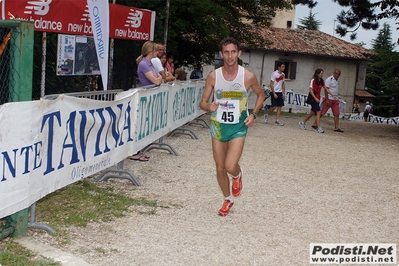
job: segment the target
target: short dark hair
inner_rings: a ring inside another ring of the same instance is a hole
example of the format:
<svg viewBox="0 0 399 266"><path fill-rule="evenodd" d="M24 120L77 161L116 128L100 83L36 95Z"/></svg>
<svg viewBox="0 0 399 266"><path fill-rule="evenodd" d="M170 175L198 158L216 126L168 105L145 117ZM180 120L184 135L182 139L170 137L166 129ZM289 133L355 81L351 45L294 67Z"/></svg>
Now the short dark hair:
<svg viewBox="0 0 399 266"><path fill-rule="evenodd" d="M278 68L282 66L283 65L285 65L285 63L278 61L276 64L277 69Z"/></svg>
<svg viewBox="0 0 399 266"><path fill-rule="evenodd" d="M166 57L167 59L171 58L174 59L174 55L171 53L166 53Z"/></svg>
<svg viewBox="0 0 399 266"><path fill-rule="evenodd" d="M239 42L235 39L231 37L226 37L228 38L225 38L221 41L220 46L220 51L224 50L223 49L223 46L230 44L231 44L235 45L238 51L240 50L240 46Z"/></svg>

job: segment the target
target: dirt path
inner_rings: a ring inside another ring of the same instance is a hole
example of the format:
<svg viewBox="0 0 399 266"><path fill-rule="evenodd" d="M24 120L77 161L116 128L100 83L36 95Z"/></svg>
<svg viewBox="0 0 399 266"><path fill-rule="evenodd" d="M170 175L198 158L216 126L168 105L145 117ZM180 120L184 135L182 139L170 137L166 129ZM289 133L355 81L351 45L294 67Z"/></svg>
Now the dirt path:
<svg viewBox="0 0 399 266"><path fill-rule="evenodd" d="M149 162L125 161L125 167L131 170L142 183L142 187L134 187L128 181L112 179L102 186L112 185L120 192L131 196L157 200L161 207L155 209L143 208L113 222L89 225L85 228L70 228L67 243L60 248L77 256L94 265L301 265L309 265L309 243L399 243L399 214L398 210L399 200L399 127L341 120L342 133L333 132L333 122L331 118L322 118L322 125L326 132L320 135L310 128L305 131L300 129L298 123L302 118L283 116L284 127L266 124L259 117L254 128L250 129L241 163L244 170L244 190L227 218L216 215L223 202L223 198L216 181L210 141L209 130L198 126L189 126L200 139L194 140L187 136L165 137L164 141L175 147L180 156L169 155L166 151L153 150L148 153L151 157ZM30 230L30 237L55 246L63 240L41 232ZM313 148L308 147L313 142Z"/></svg>

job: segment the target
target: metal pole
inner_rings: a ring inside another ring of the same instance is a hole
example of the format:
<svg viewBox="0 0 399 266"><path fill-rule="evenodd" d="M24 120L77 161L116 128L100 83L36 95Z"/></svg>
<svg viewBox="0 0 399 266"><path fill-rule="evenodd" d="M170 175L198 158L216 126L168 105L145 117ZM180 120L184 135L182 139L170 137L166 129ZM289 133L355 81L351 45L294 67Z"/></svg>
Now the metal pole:
<svg viewBox="0 0 399 266"><path fill-rule="evenodd" d="M166 7L165 21L164 38L164 42L165 50L166 52L167 44L167 40L168 28L169 14L170 4L170 0L167 0Z"/></svg>
<svg viewBox="0 0 399 266"><path fill-rule="evenodd" d="M108 90L111 90L112 88L113 78L112 80L113 74L113 69L114 51L114 38L111 38L110 43L109 57L108 76ZM113 4L117 3L116 2L116 0L113 0Z"/></svg>
<svg viewBox="0 0 399 266"><path fill-rule="evenodd" d="M44 97L45 95L45 86L46 68L46 36L47 36L46 32L43 32L42 39L42 53L41 70L41 97Z"/></svg>
<svg viewBox="0 0 399 266"><path fill-rule="evenodd" d="M2 20L5 20L5 0L4 1L0 0L1 3L2 1Z"/></svg>
<svg viewBox="0 0 399 266"><path fill-rule="evenodd" d="M113 74L113 63L114 57L113 59L114 53L114 40L115 39L111 38L110 45L110 50L109 63L108 70L109 68L108 77L108 90L111 90L112 88L113 79L112 81Z"/></svg>

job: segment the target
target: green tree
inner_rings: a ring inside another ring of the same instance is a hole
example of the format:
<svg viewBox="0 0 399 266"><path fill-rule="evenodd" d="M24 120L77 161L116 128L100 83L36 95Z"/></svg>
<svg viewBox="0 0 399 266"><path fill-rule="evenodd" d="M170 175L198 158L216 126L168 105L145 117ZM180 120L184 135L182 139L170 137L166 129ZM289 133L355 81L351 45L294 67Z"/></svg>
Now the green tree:
<svg viewBox="0 0 399 266"><path fill-rule="evenodd" d="M319 30L320 25L322 24L321 21L317 20L316 21L315 15L317 15L312 13L312 9L310 9L309 14L310 15L302 19L299 19L299 22L302 23L296 26L300 29L311 30Z"/></svg>
<svg viewBox="0 0 399 266"><path fill-rule="evenodd" d="M355 40L357 36L356 31L361 27L368 30L370 29L374 30L378 29L379 25L377 18L377 14L375 14L374 5L367 0L351 0L351 1L333 0L338 3L342 6L349 7L348 11L343 10L337 15L337 19L340 24L337 25L336 31L341 37L346 36L347 33L350 33L350 39Z"/></svg>
<svg viewBox="0 0 399 266"><path fill-rule="evenodd" d="M175 57L175 67L194 65L198 62L207 63L213 61L214 56L219 50L219 43L224 37L232 36L249 47L263 45L269 43L262 36L257 34L256 27L266 27L270 25L271 18L275 16L275 12L280 9L292 9L291 0L169 0L169 14L167 36L167 51L173 53ZM113 89L128 89L135 86L137 79L137 66L135 60L141 53L141 46L145 42L115 39L114 47L112 79ZM101 78L94 76L58 77L54 75L46 75L46 94L82 91L82 87L85 86L85 90L102 89ZM154 42L164 42L165 25L166 21L167 0L116 0L117 4L156 11L154 34ZM42 34L35 34L35 71L34 76L41 77L41 52ZM47 73L55 73L56 65L55 52L48 56L46 68ZM47 34L47 47L50 52L56 51L56 34ZM40 98L40 79L34 79L34 98ZM108 0L111 4L115 1Z"/></svg>
<svg viewBox="0 0 399 266"><path fill-rule="evenodd" d="M336 33L343 37L349 32L351 40L356 40L356 31L361 27L368 30L370 29L377 30L379 26L378 21L384 18L390 18L399 19L399 5L397 0L382 0L378 1L362 0L332 0L342 6L348 8L348 10L342 10L337 16L338 24L336 29ZM317 2L310 0L294 0L291 2L295 5L301 4L309 6L310 9L317 5Z"/></svg>
<svg viewBox="0 0 399 266"><path fill-rule="evenodd" d="M354 43L354 44L359 46L364 47L366 46L366 43L362 41L358 43Z"/></svg>
<svg viewBox="0 0 399 266"><path fill-rule="evenodd" d="M376 96L376 98L373 103L374 105L374 114L386 117L399 116L399 106L398 102L399 96L399 53L394 51L395 45L392 41L392 33L389 24L384 23L383 27L379 32L376 38L372 40L372 44L374 53L371 56L367 66L366 85L370 93Z"/></svg>
<svg viewBox="0 0 399 266"><path fill-rule="evenodd" d="M309 0L293 0L292 3L292 4L297 5L301 4L302 5L307 5L310 9L314 8L317 4L318 3L317 1Z"/></svg>
<svg viewBox="0 0 399 266"><path fill-rule="evenodd" d="M389 24L385 23L384 23L383 27L379 32L376 38L372 40L372 44L373 50L378 51L392 51L395 47L395 45L392 41L392 32Z"/></svg>
<svg viewBox="0 0 399 266"><path fill-rule="evenodd" d="M168 32L167 51L175 54L176 66L192 64L196 62L208 62L212 61L214 57L214 53L219 51L219 43L224 37L231 36L248 46L263 45L268 42L261 35L257 35L255 25L265 27L270 26L270 18L275 17L275 12L279 9L291 9L291 4L290 0L205 0L170 0L168 27ZM120 0L118 4L148 9L156 11L155 41L163 43L164 35L166 0L154 0L150 1L146 0Z"/></svg>

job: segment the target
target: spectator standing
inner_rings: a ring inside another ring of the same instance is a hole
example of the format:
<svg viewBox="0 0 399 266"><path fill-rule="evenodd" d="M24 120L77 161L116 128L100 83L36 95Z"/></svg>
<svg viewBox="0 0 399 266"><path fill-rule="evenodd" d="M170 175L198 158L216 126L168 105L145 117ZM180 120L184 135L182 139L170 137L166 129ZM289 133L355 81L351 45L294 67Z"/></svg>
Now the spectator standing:
<svg viewBox="0 0 399 266"><path fill-rule="evenodd" d="M183 68L177 68L175 71L175 79L178 80L187 80L187 74Z"/></svg>
<svg viewBox="0 0 399 266"><path fill-rule="evenodd" d="M190 75L190 79L201 79L203 78L202 69L201 71L202 67L201 64L198 63L196 66L196 69L192 71Z"/></svg>
<svg viewBox="0 0 399 266"><path fill-rule="evenodd" d="M140 82L142 86L146 86L154 84L159 86L162 82L162 77L155 69L152 63L151 64L151 59L157 57L158 48L158 44L151 41L148 41L143 44L141 51L141 54L136 60L138 67L137 71ZM130 157L131 160L136 160L145 162L149 160L149 156L146 155L140 151Z"/></svg>
<svg viewBox="0 0 399 266"><path fill-rule="evenodd" d="M358 100L356 100L353 106L353 113L358 113L359 116L360 113L360 108Z"/></svg>
<svg viewBox="0 0 399 266"><path fill-rule="evenodd" d="M160 59L163 67L164 67L165 75L165 79L162 80L166 83L167 82L169 82L174 81L175 79L174 75L170 72L169 71L166 65L167 63L167 57L164 53L164 55L162 55Z"/></svg>
<svg viewBox="0 0 399 266"><path fill-rule="evenodd" d="M364 121L367 122L370 112L372 108L372 106L371 106L369 101L367 101L366 104L363 114Z"/></svg>
<svg viewBox="0 0 399 266"><path fill-rule="evenodd" d="M159 43L158 42L158 47L157 56L152 59L151 61L155 68L157 72L161 75L163 80L167 79L166 78L166 74L164 68L160 59L165 53L165 47L163 44Z"/></svg>
<svg viewBox="0 0 399 266"><path fill-rule="evenodd" d="M306 130L306 122L314 115L316 115L316 124L317 126L316 131L319 133L324 133L324 131L320 126L320 107L321 89L324 88L327 92L329 94L335 97L332 93L325 85L323 78L324 71L321 69L316 69L315 71L309 87L309 91L311 95L314 99L314 101L311 105L311 110L308 115L307 115L303 121L299 122L299 124L302 130Z"/></svg>
<svg viewBox="0 0 399 266"><path fill-rule="evenodd" d="M284 72L285 68L285 64L281 62L277 62L277 68L271 75L270 85L271 91L271 106L264 116L264 120L266 124L268 121L269 116L277 107L275 125L281 126L285 125L280 121L281 110L284 105L285 95L285 84L284 82L285 76Z"/></svg>
<svg viewBox="0 0 399 266"><path fill-rule="evenodd" d="M157 57L158 48L157 44L151 41L148 41L143 44L141 51L142 54L135 60L138 66L137 72L140 82L142 86L153 85L151 84L160 85L162 82L162 78L156 70L152 63L152 59Z"/></svg>
<svg viewBox="0 0 399 266"><path fill-rule="evenodd" d="M328 94L326 90L325 91L325 99L323 103L321 112L320 117L324 116L328 110L329 109L331 108L334 118L334 132L344 132L339 127L340 104L339 100L337 96L334 97ZM339 80L338 80L341 74L341 70L337 69L335 69L332 75L325 80L325 84L328 89L335 95L338 95L339 89ZM317 129L316 120L312 126L315 129Z"/></svg>
<svg viewBox="0 0 399 266"><path fill-rule="evenodd" d="M207 77L204 90L200 104L200 108L207 112L212 112L210 129L212 138L212 144L213 156L216 166L216 170L217 180L224 197L224 202L222 208L218 211L218 215L225 216L228 214L234 203L233 197L239 196L242 191L242 169L238 163L243 151L244 143L248 128L252 126L259 110L263 102L263 92L255 75L237 64L241 52L239 42L229 36L221 41L219 54L224 60L223 66L211 72ZM250 87L257 96L256 104L252 113L248 115L247 103L248 97L248 91ZM231 192L230 194L230 182L229 173L232 177ZM214 102L208 103L212 96Z"/></svg>
<svg viewBox="0 0 399 266"><path fill-rule="evenodd" d="M166 58L167 59L166 63L166 67L169 73L172 73L170 74L174 75L174 70L175 72L174 65L174 55L170 53L167 53Z"/></svg>

